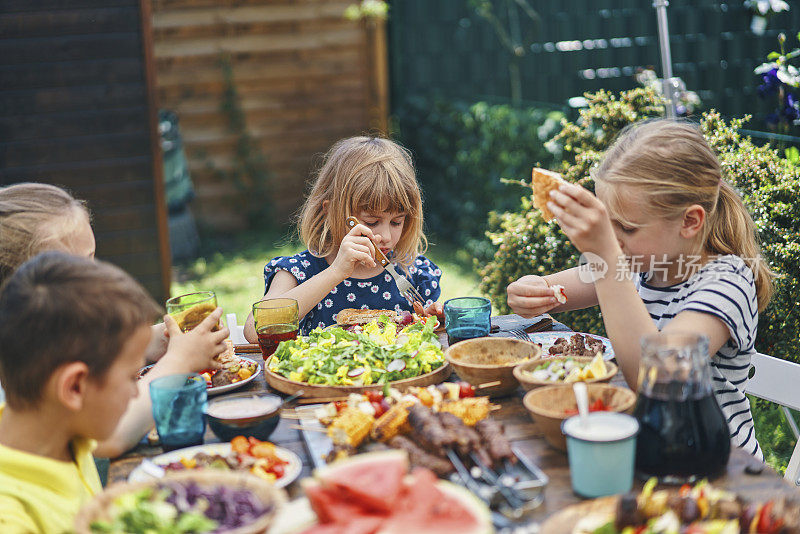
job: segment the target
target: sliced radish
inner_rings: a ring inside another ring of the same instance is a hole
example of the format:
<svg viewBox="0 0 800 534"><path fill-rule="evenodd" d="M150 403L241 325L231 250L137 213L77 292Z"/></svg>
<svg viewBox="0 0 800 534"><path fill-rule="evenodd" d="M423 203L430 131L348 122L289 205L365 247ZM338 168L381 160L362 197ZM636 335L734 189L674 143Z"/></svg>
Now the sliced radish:
<svg viewBox="0 0 800 534"><path fill-rule="evenodd" d="M398 372L402 371L406 368L406 364L404 360L400 359L394 359L386 367L387 371L392 372Z"/></svg>
<svg viewBox="0 0 800 534"><path fill-rule="evenodd" d="M360 368L355 368L348 371L347 375L348 377L353 378L357 377L361 375L366 371L363 367L358 367Z"/></svg>

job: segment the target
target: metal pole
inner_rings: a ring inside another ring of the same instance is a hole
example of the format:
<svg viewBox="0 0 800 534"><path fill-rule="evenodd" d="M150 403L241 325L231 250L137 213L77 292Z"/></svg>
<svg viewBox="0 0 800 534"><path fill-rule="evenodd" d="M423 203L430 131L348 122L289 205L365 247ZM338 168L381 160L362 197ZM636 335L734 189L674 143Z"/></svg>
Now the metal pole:
<svg viewBox="0 0 800 534"><path fill-rule="evenodd" d="M672 118L676 118L676 96L675 92L676 86L673 76L671 61L671 55L668 24L666 9L669 4L668 0L654 0L653 5L656 11L659 37L659 44L662 66L662 75L663 93L664 97L667 101L667 117Z"/></svg>

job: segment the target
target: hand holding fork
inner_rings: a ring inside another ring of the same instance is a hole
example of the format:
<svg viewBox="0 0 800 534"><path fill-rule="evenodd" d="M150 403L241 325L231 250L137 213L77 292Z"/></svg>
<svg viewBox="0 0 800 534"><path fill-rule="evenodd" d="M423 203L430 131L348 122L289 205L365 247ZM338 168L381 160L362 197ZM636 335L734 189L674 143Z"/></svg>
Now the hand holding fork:
<svg viewBox="0 0 800 534"><path fill-rule="evenodd" d="M375 261L387 271L393 278L401 294L412 303L416 302L424 308L425 306L425 300L416 288L405 277L398 273L394 266L377 246L375 246ZM349 229L353 228L360 222L356 218L351 216L346 219L346 224Z"/></svg>

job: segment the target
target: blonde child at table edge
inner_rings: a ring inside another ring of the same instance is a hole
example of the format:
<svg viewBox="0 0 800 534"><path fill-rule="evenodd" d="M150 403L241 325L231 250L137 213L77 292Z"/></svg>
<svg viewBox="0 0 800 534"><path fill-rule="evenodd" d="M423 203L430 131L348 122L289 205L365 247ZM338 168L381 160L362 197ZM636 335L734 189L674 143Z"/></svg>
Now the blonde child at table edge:
<svg viewBox="0 0 800 534"><path fill-rule="evenodd" d="M71 531L74 518L83 503L102 489L92 455L94 439L106 439L111 435L130 400L138 394L136 373L144 363L144 354L151 337L150 325L159 312L158 306L142 287L120 269L109 264L52 250L37 256L24 264L8 279L0 296L0 376L6 389L7 404L0 407L0 532L7 534L40 532L54 533Z"/></svg>
<svg viewBox="0 0 800 534"><path fill-rule="evenodd" d="M0 188L0 283L9 278L20 265L38 253L50 250L57 250L92 259L95 253L95 240L91 225L90 214L84 203L74 198L66 191L53 185L37 183L22 183ZM182 333L170 316L165 316L163 324L153 326L151 339L146 352L147 361L157 360L156 364L139 382L140 395L131 403L112 434L98 443L94 456L111 458L119 456L134 446L154 426L148 389L151 381L160 376L199 371L219 366L212 358L226 349L224 340L229 334L227 327L212 333L213 326L219 323L222 311L219 307L212 315L190 332Z"/></svg>
<svg viewBox="0 0 800 534"><path fill-rule="evenodd" d="M729 425L732 443L759 458L763 456L755 437L749 403L743 392L754 348L758 314L768 303L772 290L772 273L761 258L754 223L737 192L722 178L720 163L695 124L668 120L655 120L634 125L623 132L592 173L597 197L578 185L566 184L551 193L548 206L575 247L600 265L603 261L609 270L602 277L575 268L541 277L529 274L507 286L508 304L514 312L527 317L550 311L558 312L600 305L606 331L628 386L637 389L642 335L681 330L708 336L714 392ZM564 285L568 302L556 305L552 285Z"/></svg>
<svg viewBox="0 0 800 534"><path fill-rule="evenodd" d="M299 235L309 249L293 256L273 258L265 267L265 299L279 297L297 299L301 321L300 330L306 333L315 327L335 324L336 312L346 308L391 309L413 311L411 304L400 293L394 281L374 259L375 246L406 272L408 278L426 300L426 313L441 314L441 304L436 302L441 292L439 284L442 271L422 254L428 245L423 230L422 198L409 152L388 139L376 137L355 137L340 140L329 150L299 217ZM248 317L244 329L245 337L254 344L257 340L252 312ZM361 223L348 231L345 219L354 215Z"/></svg>

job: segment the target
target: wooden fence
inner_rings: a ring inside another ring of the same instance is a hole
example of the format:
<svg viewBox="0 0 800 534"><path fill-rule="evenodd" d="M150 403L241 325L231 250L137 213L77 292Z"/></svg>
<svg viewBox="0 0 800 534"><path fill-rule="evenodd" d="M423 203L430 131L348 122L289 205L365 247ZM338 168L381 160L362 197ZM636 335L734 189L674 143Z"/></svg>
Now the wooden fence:
<svg viewBox="0 0 800 534"><path fill-rule="evenodd" d="M148 5L137 0L1 0L0 9L0 185L29 181L52 183L69 188L76 197L86 200L93 214L98 256L117 264L136 277L159 300L169 295L170 263L164 198L151 83Z"/></svg>
<svg viewBox="0 0 800 534"><path fill-rule="evenodd" d="M270 175L269 190L276 223L283 223L299 205L314 165L314 156L324 153L337 139L385 127L386 113L385 52L375 55L376 45L384 39L381 27L371 29L364 23L347 21L341 16L351 0L153 0L153 22L157 89L160 106L177 112L197 197L195 208L199 220L217 229L237 229L245 225L245 201L250 191L236 185L230 174L236 166L237 141L241 137L230 127L231 109L225 92L235 91L256 151L265 154ZM232 75L227 79L223 73L227 61Z"/></svg>

